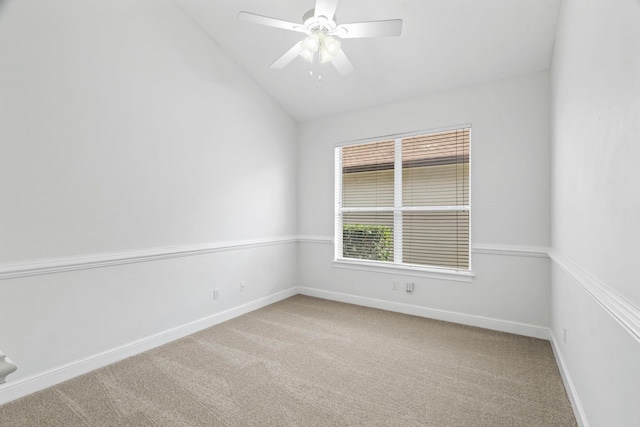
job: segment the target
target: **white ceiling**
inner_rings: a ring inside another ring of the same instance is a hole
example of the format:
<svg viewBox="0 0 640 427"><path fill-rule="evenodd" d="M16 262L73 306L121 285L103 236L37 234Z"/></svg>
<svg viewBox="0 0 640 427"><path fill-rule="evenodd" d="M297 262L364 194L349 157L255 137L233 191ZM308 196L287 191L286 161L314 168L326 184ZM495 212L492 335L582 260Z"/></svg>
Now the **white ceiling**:
<svg viewBox="0 0 640 427"><path fill-rule="evenodd" d="M300 57L282 70L269 69L269 65L297 42L304 38L304 34L249 23L237 20L238 12L245 11L301 23L303 14L314 7L315 0L175 0L234 60L296 120L304 121L392 102L399 100L548 69L550 65L556 31L560 0L340 0L336 12L336 22L343 23L400 18L404 21L401 37L365 39L342 39L342 48L355 67L355 71L345 76L339 76L331 64L315 65L315 74L322 74L322 82L308 76L312 65Z"/></svg>

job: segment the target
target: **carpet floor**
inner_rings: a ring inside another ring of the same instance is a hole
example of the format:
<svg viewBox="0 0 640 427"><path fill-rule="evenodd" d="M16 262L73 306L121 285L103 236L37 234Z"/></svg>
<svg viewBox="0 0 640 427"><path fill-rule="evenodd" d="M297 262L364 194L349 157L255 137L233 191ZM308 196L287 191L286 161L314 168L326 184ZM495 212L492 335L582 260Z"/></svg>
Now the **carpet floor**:
<svg viewBox="0 0 640 427"><path fill-rule="evenodd" d="M7 404L0 406L1 427L26 426L432 426L577 426L549 342L542 340L298 295Z"/></svg>

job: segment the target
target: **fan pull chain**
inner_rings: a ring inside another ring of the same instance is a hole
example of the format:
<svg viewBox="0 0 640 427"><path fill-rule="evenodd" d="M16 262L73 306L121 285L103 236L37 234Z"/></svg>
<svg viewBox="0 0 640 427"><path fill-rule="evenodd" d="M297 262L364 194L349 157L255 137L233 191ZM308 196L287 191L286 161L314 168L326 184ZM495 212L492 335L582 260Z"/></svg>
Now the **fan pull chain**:
<svg viewBox="0 0 640 427"><path fill-rule="evenodd" d="M320 82L322 81L322 76L320 73L317 78L317 81ZM313 72L311 69L309 72L309 75L312 79L313 77Z"/></svg>

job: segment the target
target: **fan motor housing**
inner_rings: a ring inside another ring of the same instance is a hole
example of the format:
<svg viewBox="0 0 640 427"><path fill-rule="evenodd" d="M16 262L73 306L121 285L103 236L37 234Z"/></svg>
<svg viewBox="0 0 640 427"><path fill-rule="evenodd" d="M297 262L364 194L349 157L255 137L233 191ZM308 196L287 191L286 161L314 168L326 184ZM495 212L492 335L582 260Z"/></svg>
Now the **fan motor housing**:
<svg viewBox="0 0 640 427"><path fill-rule="evenodd" d="M336 27L335 16L333 20L327 17L323 16L315 16L315 9L311 9L303 15L303 24L305 28L309 33L313 33L315 31L320 31L325 34L330 33L334 31Z"/></svg>

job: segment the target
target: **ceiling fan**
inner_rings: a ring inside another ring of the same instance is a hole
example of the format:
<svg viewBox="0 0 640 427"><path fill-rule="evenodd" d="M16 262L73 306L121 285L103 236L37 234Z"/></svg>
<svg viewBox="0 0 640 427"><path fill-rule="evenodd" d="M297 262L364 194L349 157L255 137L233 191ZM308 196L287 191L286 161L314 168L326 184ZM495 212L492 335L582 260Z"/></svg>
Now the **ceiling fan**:
<svg viewBox="0 0 640 427"><path fill-rule="evenodd" d="M399 36L402 31L402 20L398 19L340 24L336 22L335 16L338 0L316 0L315 8L305 13L301 24L286 21L243 11L238 14L238 19L258 24L303 33L307 35L305 39L297 43L269 66L274 69L282 69L299 56L313 62L317 51L320 63L331 62L340 75L345 75L354 70L353 65L342 50L340 41L336 39Z"/></svg>

